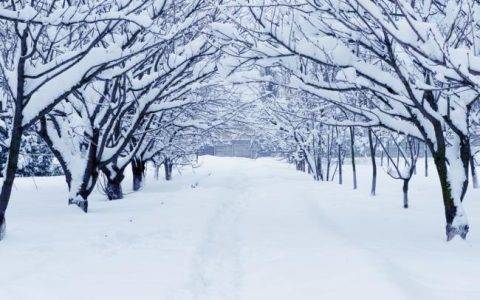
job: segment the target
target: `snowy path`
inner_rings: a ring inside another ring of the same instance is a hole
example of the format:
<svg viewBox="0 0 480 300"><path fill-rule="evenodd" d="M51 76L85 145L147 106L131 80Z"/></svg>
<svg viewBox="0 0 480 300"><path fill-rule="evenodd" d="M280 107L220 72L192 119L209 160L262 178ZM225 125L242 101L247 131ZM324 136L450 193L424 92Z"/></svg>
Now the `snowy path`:
<svg viewBox="0 0 480 300"><path fill-rule="evenodd" d="M361 292L366 295L371 292L371 281L376 282L377 287L375 293L379 298L408 299L399 288L396 282L390 282L375 265L373 258L365 251L356 248L338 236L330 226L323 221L317 210L315 199L294 185L285 190L285 181L281 180L269 173L276 170L251 170L252 164L243 164L244 170L230 170L237 173L237 177L226 177L233 198L221 203L219 208L207 225L207 233L201 248L200 265L200 276L196 277L200 299L307 299L315 295L346 299ZM242 181L238 183L238 175L242 175ZM345 275L345 270L353 271ZM249 169L251 174L246 174Z"/></svg>
<svg viewBox="0 0 480 300"><path fill-rule="evenodd" d="M149 182L144 191L128 195L124 201L105 202L100 194L91 204L92 212L86 216L64 206L63 195L57 192L63 184L60 178L37 179L38 191L30 181L20 180L10 215L8 239L0 247L0 299L171 299L240 300L263 299L449 299L478 299L480 295L480 243L477 230L480 208L473 200L479 194L472 193L468 200L473 230L468 243L456 242L445 244L438 224L442 224L441 207L436 200L435 181L420 178L413 182L412 209L407 212L400 208L399 184L380 176L379 197L368 197L368 168L360 166L360 191L352 191L348 185L340 186L334 183L314 183L308 175L297 173L289 166L271 159L251 160L206 157L201 168L175 177L173 182Z"/></svg>
<svg viewBox="0 0 480 300"><path fill-rule="evenodd" d="M226 182L223 188L227 191L220 191L217 195L223 195L218 201L216 209L205 225L203 232L201 241L197 248L195 256L192 264L191 282L194 299L239 299L239 290L242 278L241 261L241 255L240 250L242 245L242 241L239 232L241 224L242 210L242 205L246 195L245 191L246 187L245 182L240 182L241 177L223 174L222 181Z"/></svg>

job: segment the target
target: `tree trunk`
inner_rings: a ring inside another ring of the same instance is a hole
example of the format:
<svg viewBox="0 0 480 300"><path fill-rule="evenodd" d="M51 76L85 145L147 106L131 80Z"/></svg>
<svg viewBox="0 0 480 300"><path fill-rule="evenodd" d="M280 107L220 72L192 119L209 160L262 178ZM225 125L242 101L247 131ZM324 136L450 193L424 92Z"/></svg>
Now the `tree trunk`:
<svg viewBox="0 0 480 300"><path fill-rule="evenodd" d="M155 180L159 180L159 176L160 166L159 164L155 163L155 170L154 174Z"/></svg>
<svg viewBox="0 0 480 300"><path fill-rule="evenodd" d="M6 233L6 221L4 215L3 215L1 220L0 221L0 241L3 240L4 237Z"/></svg>
<svg viewBox="0 0 480 300"><path fill-rule="evenodd" d="M59 162L63 171L69 191L68 204L75 204L81 208L84 212L88 212L88 197L95 187L98 177L98 164L96 160L96 153L99 135L98 130L93 131L92 139L90 142L90 148L85 158L83 155L64 157L64 153L55 147L46 130L46 118L40 119L41 127L39 133L45 141L47 145ZM69 170L70 165L66 161L76 161L72 165L76 165L76 169Z"/></svg>
<svg viewBox="0 0 480 300"><path fill-rule="evenodd" d="M86 184L85 182L81 182L80 186L78 187L74 193L70 192L70 195L68 199L68 205L76 204L74 205L76 205L86 213L88 212L88 197L90 193L88 189L85 188ZM72 186L72 189L76 188Z"/></svg>
<svg viewBox="0 0 480 300"><path fill-rule="evenodd" d="M327 165L326 176L326 180L329 181L330 179L331 161L331 150L330 141L329 141L328 140L327 153ZM330 140L330 137L329 139Z"/></svg>
<svg viewBox="0 0 480 300"><path fill-rule="evenodd" d="M319 176L319 180L324 180L323 176L323 172L322 159L323 159L322 154L323 149L322 148L322 142L321 138L319 138L317 155L316 159L316 163L317 173Z"/></svg>
<svg viewBox="0 0 480 300"><path fill-rule="evenodd" d="M390 148L390 142L388 139L386 148L387 154ZM390 159L385 160L387 161L387 167L391 166L390 165Z"/></svg>
<svg viewBox="0 0 480 300"><path fill-rule="evenodd" d="M447 241L449 241L455 237L456 235L460 235L465 240L469 228L466 219L465 214L461 205L461 201L464 200L462 196L456 198L452 190L452 185L449 180L448 175L449 177L447 166L442 158L436 158L436 165L441 185L443 199L445 212L446 223L446 229Z"/></svg>
<svg viewBox="0 0 480 300"><path fill-rule="evenodd" d="M475 160L473 155L471 155L470 160L470 166L472 178L472 185L474 189L477 189L478 187L478 178L476 170Z"/></svg>
<svg viewBox="0 0 480 300"><path fill-rule="evenodd" d="M426 143L424 145L424 158L425 162L424 160L425 173L425 177L428 177L428 149Z"/></svg>
<svg viewBox="0 0 480 300"><path fill-rule="evenodd" d="M372 130L368 128L368 135L370 152L372 167L372 178L371 191L371 195L374 196L376 195L376 188L377 170L375 154L375 147L373 143Z"/></svg>
<svg viewBox="0 0 480 300"><path fill-rule="evenodd" d="M169 158L165 159L164 164L165 176L165 180L168 181L172 180L172 177L173 163Z"/></svg>
<svg viewBox="0 0 480 300"><path fill-rule="evenodd" d="M343 184L343 174L342 161L341 146L339 143L338 148L338 159L339 177L339 184Z"/></svg>
<svg viewBox="0 0 480 300"><path fill-rule="evenodd" d="M453 144L448 147L458 148L460 153L446 152L446 140L438 142L439 138L437 133L437 149L433 148L433 145L429 145L434 159L441 186L445 212L446 224L446 231L447 241L452 240L457 234L464 240L469 232L469 227L467 218L463 208L462 202L466 193L468 185L468 176L470 157L470 147L468 137L453 136L454 141L448 141Z"/></svg>
<svg viewBox="0 0 480 300"><path fill-rule="evenodd" d="M16 114L13 126L11 133L10 143L9 147L7 161L5 170L5 174L3 179L3 183L0 195L0 240L2 240L5 235L6 229L6 222L5 215L9 202L14 181L16 172L18 167L18 162L21 143L22 132L21 123L22 118Z"/></svg>
<svg viewBox="0 0 480 300"><path fill-rule="evenodd" d="M319 152L317 155L316 161L315 159L316 164L315 168L316 168L317 179L315 180L323 180L322 160L321 154Z"/></svg>
<svg viewBox="0 0 480 300"><path fill-rule="evenodd" d="M88 198L91 193L94 189L99 175L99 168L97 158L98 141L100 136L100 132L99 129L93 129L92 135L88 152L86 164L85 169L82 176L81 175L80 185L77 187L72 186L73 182L67 182L70 190L70 194L68 202L70 204L68 205L75 204L80 208L86 213L88 212Z"/></svg>
<svg viewBox="0 0 480 300"><path fill-rule="evenodd" d="M115 164L111 164L110 166L102 168L104 174L107 179L105 190L106 195L109 200L116 200L123 199L123 192L121 184L125 177L124 172L124 167L120 168Z"/></svg>
<svg viewBox="0 0 480 300"><path fill-rule="evenodd" d="M25 61L27 53L27 43L28 33L26 29L24 29L20 40L21 46L20 56L17 68L17 86L15 102L14 114L12 122L12 128L10 134L9 148L7 154L7 159L1 192L0 193L0 241L4 238L6 231L6 220L5 215L9 202L14 181L18 165L19 154L21 146L21 140L23 132L22 122L23 118L23 112L25 85Z"/></svg>
<svg viewBox="0 0 480 300"><path fill-rule="evenodd" d="M96 167L96 163L88 161L87 164L87 168L83 171L83 175L79 181L73 181L67 182L69 189L69 195L68 204L70 205L75 204L86 213L88 212L88 197L93 191L96 185L98 178L98 171ZM77 186L74 185L77 184Z"/></svg>
<svg viewBox="0 0 480 300"><path fill-rule="evenodd" d="M350 127L350 147L352 168L353 180L353 189L357 189L357 175L356 171L355 152L355 138L354 133L355 135L354 128L355 127Z"/></svg>
<svg viewBox="0 0 480 300"><path fill-rule="evenodd" d="M115 180L107 180L106 193L107 196L109 200L116 200L123 199L123 193L121 185L121 180L120 182Z"/></svg>
<svg viewBox="0 0 480 300"><path fill-rule="evenodd" d="M403 193L403 206L406 210L409 206L408 195L409 184L410 178L408 179L403 179L403 189L402 187Z"/></svg>
<svg viewBox="0 0 480 300"><path fill-rule="evenodd" d="M146 168L146 163L140 160L136 159L134 159L131 164L132 168L133 180L133 190L136 191L140 190L143 187Z"/></svg>

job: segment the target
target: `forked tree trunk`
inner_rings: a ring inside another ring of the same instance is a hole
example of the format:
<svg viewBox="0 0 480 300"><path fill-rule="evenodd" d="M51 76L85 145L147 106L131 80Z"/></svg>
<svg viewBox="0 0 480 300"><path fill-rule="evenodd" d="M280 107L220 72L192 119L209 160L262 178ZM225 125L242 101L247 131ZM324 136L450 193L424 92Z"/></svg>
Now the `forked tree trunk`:
<svg viewBox="0 0 480 300"><path fill-rule="evenodd" d="M377 170L375 154L375 147L373 143L372 130L368 128L368 134L370 153L372 165L372 176L371 191L371 195L374 196L376 195L376 186L377 174Z"/></svg>
<svg viewBox="0 0 480 300"><path fill-rule="evenodd" d="M40 119L40 130L38 132L59 162L65 176L65 179L69 190L68 205L75 204L85 212L88 212L88 197L94 189L97 181L98 177L97 147L100 134L98 129L94 129L89 144L89 149L86 155L80 154L77 156L69 156L62 152L63 149L56 148L49 135L47 130L46 117ZM69 169L74 165L76 169Z"/></svg>
<svg viewBox="0 0 480 300"><path fill-rule="evenodd" d="M146 162L136 159L134 159L131 164L132 168L133 180L133 190L136 191L140 190L143 187L146 168Z"/></svg>
<svg viewBox="0 0 480 300"><path fill-rule="evenodd" d="M68 204L70 205L74 204L78 206L83 212L88 213L88 197L91 193L95 184L91 185L89 181L96 183L98 176L92 174L87 177L91 179L87 179L86 180L87 176L84 177L83 181L80 182L79 186L71 186L68 200Z"/></svg>
<svg viewBox="0 0 480 300"><path fill-rule="evenodd" d="M97 154L98 142L100 135L99 129L95 129L92 131L92 135L88 152L86 165L81 178L79 186L72 186L73 182L67 182L70 192L69 200L68 201L69 205L74 204L81 208L86 214L88 211L88 198L94 189L99 175L99 169L97 158ZM71 172L76 170L70 170Z"/></svg>
<svg viewBox="0 0 480 300"><path fill-rule="evenodd" d="M67 182L69 189L69 195L68 204L70 205L75 204L86 213L88 212L88 197L93 191L95 187L96 183L98 179L98 172L95 161L89 161L83 175L79 181L73 181Z"/></svg>
<svg viewBox="0 0 480 300"><path fill-rule="evenodd" d="M107 184L106 189L105 191L108 199L111 200L116 200L123 199L123 193L121 183L121 181L113 180L108 180L107 178Z"/></svg>
<svg viewBox="0 0 480 300"><path fill-rule="evenodd" d="M124 172L124 167L119 169L115 163L109 167L101 168L107 179L105 190L106 195L109 200L116 200L123 199L123 192L121 184L125 177Z"/></svg>
<svg viewBox="0 0 480 300"><path fill-rule="evenodd" d="M318 172L318 166L315 153L313 154L308 153L305 151L303 151L304 157L305 157L305 161L308 172L308 174L313 174L313 177L315 181L321 180Z"/></svg>

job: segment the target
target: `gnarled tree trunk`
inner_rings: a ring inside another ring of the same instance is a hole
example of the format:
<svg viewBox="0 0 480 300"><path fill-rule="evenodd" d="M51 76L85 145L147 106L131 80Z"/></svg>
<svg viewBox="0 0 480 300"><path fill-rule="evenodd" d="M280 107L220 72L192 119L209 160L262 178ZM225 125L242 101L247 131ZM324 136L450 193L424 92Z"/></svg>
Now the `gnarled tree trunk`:
<svg viewBox="0 0 480 300"><path fill-rule="evenodd" d="M123 199L123 192L121 184L125 177L124 172L124 168L119 168L114 164L102 168L102 172L103 172L107 180L105 190L106 195L109 200L114 200Z"/></svg>
<svg viewBox="0 0 480 300"><path fill-rule="evenodd" d="M107 184L106 189L105 191L108 199L111 200L116 200L123 199L123 193L121 183L121 181L115 180L109 180L107 177Z"/></svg>
<svg viewBox="0 0 480 300"><path fill-rule="evenodd" d="M83 171L83 175L79 176L75 179L66 180L69 188L69 196L68 203L69 205L74 204L81 208L86 214L88 211L88 197L93 191L97 182L99 173L97 167L97 163L95 159L89 155L89 159L86 163L86 167Z"/></svg>
<svg viewBox="0 0 480 300"><path fill-rule="evenodd" d="M140 190L143 187L146 168L146 162L142 161L138 159L134 159L131 164L132 168L133 180L133 190L136 191Z"/></svg>

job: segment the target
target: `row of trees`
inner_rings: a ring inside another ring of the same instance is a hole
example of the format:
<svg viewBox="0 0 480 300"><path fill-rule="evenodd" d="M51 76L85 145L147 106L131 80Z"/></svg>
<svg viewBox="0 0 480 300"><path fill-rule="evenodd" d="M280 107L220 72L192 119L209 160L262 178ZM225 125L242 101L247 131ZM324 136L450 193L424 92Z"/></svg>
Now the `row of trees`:
<svg viewBox="0 0 480 300"><path fill-rule="evenodd" d="M356 149L364 149L372 159L373 178L376 174L375 152L380 151L390 166L389 175L404 181L405 207L408 203L408 183L415 169L420 152L430 152L440 181L445 212L447 239L467 236L469 225L462 204L469 182L469 170L474 175L474 144L479 122L479 26L480 4L473 0L260 0L178 0L71 0L67 1L12 0L0 2L0 137L4 164L0 201L0 239L5 231L5 215L22 158L22 151L31 136L40 136L60 165L69 189L68 202L88 211L88 199L102 173L105 177L105 189L109 200L122 198L121 185L126 167L132 166L135 190L141 188L146 161L165 165L168 177L174 163L187 157L218 130L236 123L240 129L260 127L262 141L276 142L274 147L294 157L300 169L309 170L317 181L336 177L343 183L343 163L348 156L354 169ZM233 89L222 80L227 74L230 81L259 88L260 95L239 99L242 89ZM389 150L393 146L398 160ZM372 180L372 195L376 187Z"/></svg>
<svg viewBox="0 0 480 300"><path fill-rule="evenodd" d="M151 160L157 165L164 164L171 175L173 162L191 155L219 128L236 117L236 98L219 83L218 68L222 53L209 40L209 23L221 21L214 2L204 0L188 1L149 0L121 1L72 0L68 1L13 0L0 2L0 68L2 152L4 156L3 181L0 193L0 239L5 235L5 217L14 181L22 161L22 144L30 133L40 136L60 165L69 189L68 202L88 212L88 198L94 189L101 173L106 177L105 191L109 199L119 199L123 197L121 185L126 167L131 164L134 177L134 191L142 186L146 163Z"/></svg>
<svg viewBox="0 0 480 300"><path fill-rule="evenodd" d="M334 106L328 102L313 98L304 93L286 89L276 88L262 103L261 108L256 108L260 112L257 118L262 121L262 132L268 135L268 143L263 142L274 151L287 158L289 162L295 165L296 169L311 174L315 181L333 181L336 177L339 184L344 184L344 168L346 163L352 167L352 183L353 189L357 189L357 164L358 158L363 159L367 158L371 165L372 171L371 195L376 196L377 166L382 167L393 179L403 180L403 206L408 209L408 189L410 180L417 170L417 161L421 155L425 160L425 176L428 176L428 160L430 155L424 142L417 138L383 129L366 127L337 125L333 122L328 123L326 114L334 113L339 119L342 114L344 120L348 117L348 113L340 107Z"/></svg>
<svg viewBox="0 0 480 300"><path fill-rule="evenodd" d="M370 141L373 128L382 128L424 142L432 156L440 182L445 212L447 240L457 236L466 238L469 228L466 213L462 204L469 182L469 169L472 159L472 116L478 108L479 88L479 26L478 22L479 2L471 0L420 0L416 1L398 0L373 1L369 0L273 0L269 1L232 1L225 5L224 13L237 25L234 29L218 24L215 29L226 44L236 44L224 50L238 58L237 69L249 69L253 67L270 68L270 75L279 73L284 76L251 77L248 81L269 81L302 92L311 97L331 104L332 109L325 113L322 121L329 125L367 128Z"/></svg>

